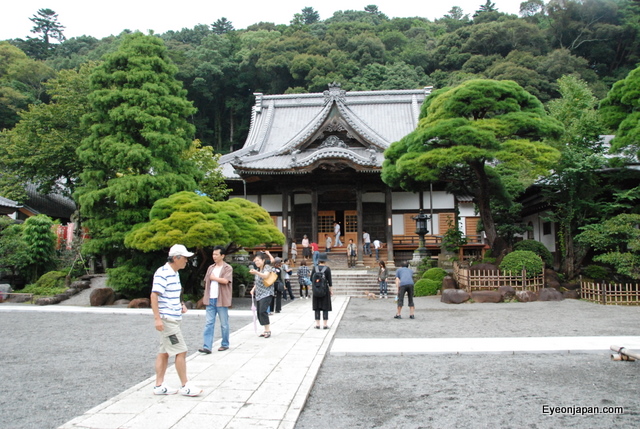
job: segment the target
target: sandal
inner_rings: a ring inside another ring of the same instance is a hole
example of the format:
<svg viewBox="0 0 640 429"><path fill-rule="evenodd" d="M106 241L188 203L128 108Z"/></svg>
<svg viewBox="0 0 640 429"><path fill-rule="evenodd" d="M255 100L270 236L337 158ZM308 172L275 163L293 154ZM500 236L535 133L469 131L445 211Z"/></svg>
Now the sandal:
<svg viewBox="0 0 640 429"><path fill-rule="evenodd" d="M271 335L271 331L267 331L269 332L265 332L263 336L265 337L263 338L269 338Z"/></svg>
<svg viewBox="0 0 640 429"><path fill-rule="evenodd" d="M265 332L261 334L260 333L259 337L265 337L267 333L268 332Z"/></svg>

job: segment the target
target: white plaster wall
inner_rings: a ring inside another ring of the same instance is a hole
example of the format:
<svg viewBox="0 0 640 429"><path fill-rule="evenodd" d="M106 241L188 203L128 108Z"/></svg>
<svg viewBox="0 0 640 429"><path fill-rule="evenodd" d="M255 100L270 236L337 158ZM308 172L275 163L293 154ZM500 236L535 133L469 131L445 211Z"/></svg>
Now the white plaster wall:
<svg viewBox="0 0 640 429"><path fill-rule="evenodd" d="M392 195L392 204L394 210L415 210L419 208L418 194L411 193L407 192L393 192Z"/></svg>
<svg viewBox="0 0 640 429"><path fill-rule="evenodd" d="M282 195L278 194L276 195L262 195L262 202L261 206L266 210L271 213L272 212L282 212Z"/></svg>
<svg viewBox="0 0 640 429"><path fill-rule="evenodd" d="M431 194L426 190L423 194L423 206L426 213L431 207L431 203L433 203L433 209L453 209L455 205L455 200L454 196L443 191L434 192ZM392 194L393 210L418 210L420 206L418 193L400 192L396 192Z"/></svg>
<svg viewBox="0 0 640 429"><path fill-rule="evenodd" d="M533 232L534 240L541 242L549 251L554 252L556 251L555 239L556 233L555 228L555 224L551 223L551 234L543 235L543 221L538 214L534 214L523 218L523 222L527 225L531 222L533 226ZM525 233L524 235L520 235L523 239L527 239L527 234Z"/></svg>
<svg viewBox="0 0 640 429"><path fill-rule="evenodd" d="M392 234L395 235L403 235L404 233L404 216L400 214L396 214L392 215Z"/></svg>

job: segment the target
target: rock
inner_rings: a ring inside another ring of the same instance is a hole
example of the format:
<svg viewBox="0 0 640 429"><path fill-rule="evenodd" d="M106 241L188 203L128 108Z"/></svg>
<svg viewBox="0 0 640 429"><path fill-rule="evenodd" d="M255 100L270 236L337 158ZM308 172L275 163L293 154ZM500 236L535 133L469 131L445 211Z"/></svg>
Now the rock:
<svg viewBox="0 0 640 429"><path fill-rule="evenodd" d="M130 300L126 299L118 299L114 301L113 305L126 306L128 306L130 302Z"/></svg>
<svg viewBox="0 0 640 429"><path fill-rule="evenodd" d="M185 301L184 304L187 309L194 309L196 305L191 301Z"/></svg>
<svg viewBox="0 0 640 429"><path fill-rule="evenodd" d="M513 287L505 285L506 286L500 286L498 290L502 296L503 298L508 300L514 298L516 293L515 289Z"/></svg>
<svg viewBox="0 0 640 429"><path fill-rule="evenodd" d="M70 287L78 290L78 291L82 290L87 289L90 287L90 281L75 281L71 283Z"/></svg>
<svg viewBox="0 0 640 429"><path fill-rule="evenodd" d="M451 288L442 290L441 302L449 304L459 304L467 301L470 299L470 295L465 291L461 289L449 289Z"/></svg>
<svg viewBox="0 0 640 429"><path fill-rule="evenodd" d="M35 302L36 305L42 305L40 306L46 305L50 305L57 304L61 301L59 297L57 296L53 296L51 297L46 297L38 298Z"/></svg>
<svg viewBox="0 0 640 429"><path fill-rule="evenodd" d="M567 290L561 293L565 299L580 299L580 292L577 290L573 289L571 290Z"/></svg>
<svg viewBox="0 0 640 429"><path fill-rule="evenodd" d="M475 302L480 303L498 303L503 301L502 294L498 291L475 291L471 293L471 297Z"/></svg>
<svg viewBox="0 0 640 429"><path fill-rule="evenodd" d="M151 307L149 298L138 298L130 301L128 305L128 308L149 308Z"/></svg>
<svg viewBox="0 0 640 429"><path fill-rule="evenodd" d="M457 289L457 283L453 277L449 276L445 276L443 279L442 284L442 289Z"/></svg>
<svg viewBox="0 0 640 429"><path fill-rule="evenodd" d="M15 295L11 297L10 297L8 301L14 303L23 303L29 301L31 298L27 295ZM54 304L56 303L58 302L54 302ZM44 305L46 304L42 304L40 305Z"/></svg>
<svg viewBox="0 0 640 429"><path fill-rule="evenodd" d="M109 288L96 288L91 292L90 297L90 305L95 306L112 305L115 300L115 293L113 289Z"/></svg>
<svg viewBox="0 0 640 429"><path fill-rule="evenodd" d="M516 291L515 298L520 302L529 302L536 301L538 300L538 296L535 292L527 290L523 291Z"/></svg>
<svg viewBox="0 0 640 429"><path fill-rule="evenodd" d="M562 293L557 290L554 288L544 288L539 291L539 295L538 297L539 301L560 301L564 299Z"/></svg>
<svg viewBox="0 0 640 429"><path fill-rule="evenodd" d="M545 287L550 288L560 289L561 285L560 277L559 277L558 273L551 269L547 268L546 268L544 272L544 275Z"/></svg>

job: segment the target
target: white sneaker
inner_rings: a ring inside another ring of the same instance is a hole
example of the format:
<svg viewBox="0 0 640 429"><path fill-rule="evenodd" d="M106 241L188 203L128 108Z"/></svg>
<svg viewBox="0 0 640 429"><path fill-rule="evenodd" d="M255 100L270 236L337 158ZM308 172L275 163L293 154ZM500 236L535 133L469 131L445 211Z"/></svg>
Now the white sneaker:
<svg viewBox="0 0 640 429"><path fill-rule="evenodd" d="M163 383L162 385L158 386L154 386L153 390L153 394L156 395L170 395L178 393L178 389L169 387L167 386Z"/></svg>
<svg viewBox="0 0 640 429"><path fill-rule="evenodd" d="M179 389L179 393L184 396L190 396L192 397L200 395L203 391L203 390L193 386L188 383L187 384Z"/></svg>

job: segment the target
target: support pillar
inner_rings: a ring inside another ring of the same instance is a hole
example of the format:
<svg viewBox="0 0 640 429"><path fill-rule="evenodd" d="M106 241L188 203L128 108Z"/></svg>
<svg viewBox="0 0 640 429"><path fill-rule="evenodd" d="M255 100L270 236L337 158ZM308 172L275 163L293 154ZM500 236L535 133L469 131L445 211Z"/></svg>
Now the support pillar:
<svg viewBox="0 0 640 429"><path fill-rule="evenodd" d="M289 257L289 241L290 237L289 230L289 191L282 191L282 232L285 237L285 241L282 248L282 259L286 261Z"/></svg>
<svg viewBox="0 0 640 429"><path fill-rule="evenodd" d="M392 209L392 194L391 189L387 187L385 191L386 221L386 228L385 226L386 234L387 256L386 267L389 269L395 269L394 257L393 238L393 232Z"/></svg>
<svg viewBox="0 0 640 429"><path fill-rule="evenodd" d="M363 192L359 186L356 190L356 201L357 223L357 244L358 248L356 264L356 268L364 268L363 257L363 207L362 198Z"/></svg>

